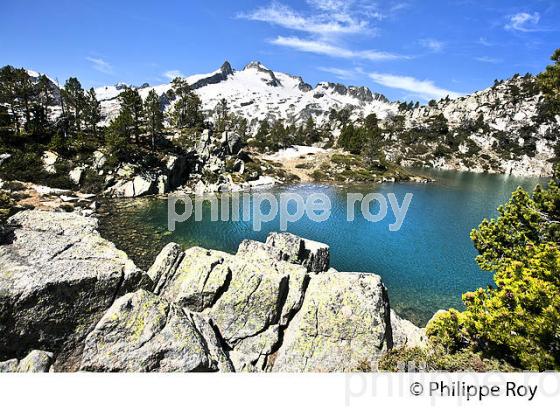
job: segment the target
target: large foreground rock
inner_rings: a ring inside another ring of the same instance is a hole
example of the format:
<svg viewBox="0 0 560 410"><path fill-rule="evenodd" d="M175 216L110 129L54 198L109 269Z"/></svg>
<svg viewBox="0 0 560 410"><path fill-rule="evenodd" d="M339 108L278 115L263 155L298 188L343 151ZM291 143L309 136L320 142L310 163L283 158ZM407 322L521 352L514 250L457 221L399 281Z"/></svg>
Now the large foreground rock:
<svg viewBox="0 0 560 410"><path fill-rule="evenodd" d="M125 254L98 234L96 220L69 213L58 213L39 211L23 211L10 218L9 224L16 226L9 243L0 247L0 359L20 357L32 349L48 350L57 356L55 368L69 370L77 368L84 339L118 296L134 290L141 286L151 286L151 281Z"/></svg>
<svg viewBox="0 0 560 410"><path fill-rule="evenodd" d="M395 346L410 345L418 341L418 329L411 323L401 319L391 311L386 290L379 276L368 273L337 272L328 268L328 246L321 244L314 246L305 245L311 242L290 234L271 234L267 243L243 240L236 255L195 247L178 254L177 245L169 244L164 249L149 272L153 272L152 278L159 279L154 290L159 296L187 310L198 312L211 319L222 347L227 353L236 371L355 371L366 368L372 368L383 353ZM307 271L321 266L323 271L316 273ZM321 251L308 252L304 249Z"/></svg>
<svg viewBox="0 0 560 410"><path fill-rule="evenodd" d="M187 309L208 315L212 319L220 333L220 337L227 350L232 350L231 358L237 370L262 370L268 356L279 342L281 335L281 326L285 326L295 310L299 309L308 275L304 267L273 259L266 251L254 252L240 256L194 247L185 251L181 262L173 272L164 268L168 275L162 275L156 287L156 292L165 298Z"/></svg>
<svg viewBox="0 0 560 410"><path fill-rule="evenodd" d="M225 354L217 344L217 340L209 324L201 317L194 318L194 314L188 312L156 295L144 290L140 290L119 298L103 317L87 338L82 359L81 370L90 371L119 372L125 371L134 372L158 371L165 372L214 371L227 371L232 369Z"/></svg>

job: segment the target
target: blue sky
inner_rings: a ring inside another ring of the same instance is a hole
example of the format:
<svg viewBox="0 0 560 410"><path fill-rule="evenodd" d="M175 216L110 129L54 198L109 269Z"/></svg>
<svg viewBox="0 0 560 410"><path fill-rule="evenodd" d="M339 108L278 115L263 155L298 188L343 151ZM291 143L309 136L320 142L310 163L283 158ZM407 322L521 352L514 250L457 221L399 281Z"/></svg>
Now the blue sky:
<svg viewBox="0 0 560 410"><path fill-rule="evenodd" d="M62 83L68 76L77 76L84 86L100 86L121 81L132 84L167 82L169 76L176 73L193 74L213 71L227 59L237 69L254 60L259 60L272 69L302 76L308 82L333 81L366 86L392 99L421 100L471 92L490 86L495 78L507 78L515 73L540 72L549 62L549 57L560 44L560 2L556 0L446 0L384 0L230 1L217 0L209 1L38 1L29 0L4 2L0 27L0 65L9 64L33 69L58 78Z"/></svg>

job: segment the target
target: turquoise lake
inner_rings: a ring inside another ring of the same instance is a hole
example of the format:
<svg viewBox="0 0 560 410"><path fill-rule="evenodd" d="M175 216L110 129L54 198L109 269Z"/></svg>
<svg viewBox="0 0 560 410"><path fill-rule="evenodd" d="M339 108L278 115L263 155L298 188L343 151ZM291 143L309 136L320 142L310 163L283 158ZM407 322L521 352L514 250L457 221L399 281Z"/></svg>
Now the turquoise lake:
<svg viewBox="0 0 560 410"><path fill-rule="evenodd" d="M268 192L278 195L284 192L297 192L305 198L312 193L321 192L327 194L332 202L331 215L328 221L320 223L311 221L306 217L288 226L288 231L303 237L329 244L331 249L331 266L340 271L372 272L380 275L387 286L392 307L405 318L423 326L437 309L462 308L461 293L492 283L492 273L481 271L475 261L476 252L468 235L484 218L497 216L496 208L507 200L518 185L531 191L542 179L421 169L420 173L435 178L436 182L428 184L402 183L370 186L356 185L349 186L304 184L276 187ZM242 239L265 240L268 233L279 229L278 219L264 224L261 232L253 232L251 221L239 222L210 222L209 205L202 222L191 220L178 224L175 232L167 232L167 201L163 199L150 198L127 201L119 201L105 206L100 228L102 234L112 240L145 269L166 242L175 241L187 247L195 245L234 253ZM376 223L369 222L358 215L355 221L347 222L346 196L348 192L395 194L400 204L406 193L413 193L413 198L401 229L392 233L387 226L395 220L390 209L386 219Z"/></svg>

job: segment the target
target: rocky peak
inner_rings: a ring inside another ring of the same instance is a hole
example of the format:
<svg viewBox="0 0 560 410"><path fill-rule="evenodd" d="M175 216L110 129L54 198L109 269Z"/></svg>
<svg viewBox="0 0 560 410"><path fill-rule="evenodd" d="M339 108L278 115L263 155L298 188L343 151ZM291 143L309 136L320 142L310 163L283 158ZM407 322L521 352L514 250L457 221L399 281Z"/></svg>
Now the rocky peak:
<svg viewBox="0 0 560 410"><path fill-rule="evenodd" d="M301 76L290 75L288 76L292 78L297 81L298 81L298 88L300 91L307 92L311 91L313 88L310 84L306 83Z"/></svg>
<svg viewBox="0 0 560 410"><path fill-rule="evenodd" d="M127 88L128 86L128 84L121 82L115 84L115 88L118 90L123 90Z"/></svg>
<svg viewBox="0 0 560 410"><path fill-rule="evenodd" d="M244 69L245 70L251 69L255 69L259 71L271 71L259 61L255 61L257 60L253 61L252 61L245 66Z"/></svg>
<svg viewBox="0 0 560 410"><path fill-rule="evenodd" d="M221 73L227 76L232 75L233 75L233 70L231 64L226 60L222 65L220 68Z"/></svg>
<svg viewBox="0 0 560 410"><path fill-rule="evenodd" d="M372 93L368 87L362 86L346 86L340 83L326 82L319 82L316 88L323 90L323 91L330 90L332 93L342 95L348 95L362 102L371 102L375 100L384 102L389 103L389 101L386 97L381 94L376 93Z"/></svg>
<svg viewBox="0 0 560 410"><path fill-rule="evenodd" d="M205 86L213 84L217 84L228 79L228 77L234 73L230 63L226 60L222 65L219 70L215 72L207 77L201 79L191 84L191 88L194 90L201 88Z"/></svg>
<svg viewBox="0 0 560 410"><path fill-rule="evenodd" d="M260 62L258 61L252 61L244 67L244 71L247 70L253 69L259 72L263 73L266 78L263 79L267 85L275 87L281 86L283 84L277 78L272 70L269 69Z"/></svg>

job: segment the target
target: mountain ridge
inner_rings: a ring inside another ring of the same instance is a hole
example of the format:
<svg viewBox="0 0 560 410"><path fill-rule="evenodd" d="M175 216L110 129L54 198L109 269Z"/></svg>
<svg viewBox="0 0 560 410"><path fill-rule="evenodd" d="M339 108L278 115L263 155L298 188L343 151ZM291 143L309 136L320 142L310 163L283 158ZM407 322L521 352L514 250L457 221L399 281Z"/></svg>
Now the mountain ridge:
<svg viewBox="0 0 560 410"><path fill-rule="evenodd" d="M471 94L454 98L446 98L423 105L392 102L382 95L371 91L368 87L352 86L330 82L320 82L313 88L298 76L271 70L259 61L252 61L239 70L234 69L226 60L220 68L210 73L184 77L201 99L203 113L208 121L213 122L218 104L225 98L230 111L247 119L251 136L255 134L261 121L273 122L280 119L287 124L303 125L310 117L319 127L324 127L331 132L335 143L344 125L338 113L347 109L349 122L355 123L372 113L376 115L385 131L386 155L389 160L406 165L524 175L552 175L552 161L559 156L560 148L557 135L560 131L560 116L547 113L546 102L537 85L535 77L528 75L522 77L518 75ZM96 88L103 116L102 125L108 125L118 114L120 107L118 96L126 85L119 85ZM153 86L146 84L136 87L144 100L152 89L159 95L166 110L170 109L173 99L170 83ZM444 127L442 135L434 126Z"/></svg>
<svg viewBox="0 0 560 410"><path fill-rule="evenodd" d="M266 119L272 120L279 119L301 123L311 116L315 117L317 124L326 122L331 109L338 110L348 108L363 116L373 112L381 118L396 112L396 103L388 100L384 95L371 91L368 87L323 81L318 83L314 87L304 81L302 77L270 69L261 62L256 60L248 63L240 70L233 69L230 63L226 60L221 67L211 73L190 75L183 77L202 100L203 108L207 117L211 117L216 106L223 97L227 100L232 111L245 116L255 124L259 121ZM119 87L107 85L95 89L107 120L114 118L119 106L114 101L119 93ZM170 82L142 88L136 87L144 99L152 88L162 97L171 87ZM276 109L277 113L271 113Z"/></svg>

